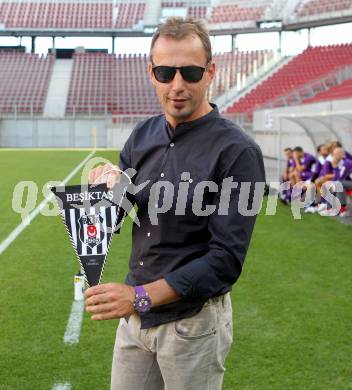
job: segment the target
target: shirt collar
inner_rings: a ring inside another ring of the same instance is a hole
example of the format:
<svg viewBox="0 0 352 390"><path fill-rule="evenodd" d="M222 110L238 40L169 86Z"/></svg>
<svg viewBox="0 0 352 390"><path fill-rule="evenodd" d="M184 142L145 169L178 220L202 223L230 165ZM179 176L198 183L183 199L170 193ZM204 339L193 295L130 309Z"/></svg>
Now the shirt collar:
<svg viewBox="0 0 352 390"><path fill-rule="evenodd" d="M166 119L165 115L164 114L165 124L166 128L169 134L172 134L177 135L181 134L185 131L192 129L208 122L218 117L219 116L219 112L218 107L214 103L210 103L213 109L210 112L203 116L192 121L184 122L177 125L175 129L174 129Z"/></svg>

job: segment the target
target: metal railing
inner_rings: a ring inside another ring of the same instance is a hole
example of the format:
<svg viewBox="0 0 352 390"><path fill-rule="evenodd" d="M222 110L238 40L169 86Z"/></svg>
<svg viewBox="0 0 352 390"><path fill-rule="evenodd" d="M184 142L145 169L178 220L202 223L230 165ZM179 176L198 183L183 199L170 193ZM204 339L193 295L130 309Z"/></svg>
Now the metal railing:
<svg viewBox="0 0 352 390"><path fill-rule="evenodd" d="M111 120L112 123L130 123L158 114L156 112L148 114L115 114L110 104L98 105L86 105L74 106L65 112L65 115L61 117L55 116L44 116L44 108L38 108L38 104L19 104L7 105L5 110L0 107L0 119L36 119L40 118L45 119L78 119L82 118L87 119L93 119L95 118ZM161 109L159 113L162 113Z"/></svg>
<svg viewBox="0 0 352 390"><path fill-rule="evenodd" d="M74 106L71 112L66 111L63 117L48 116L44 116L44 108L38 108L38 104L14 104L10 106L6 106L6 109L2 109L0 105L0 119L10 119L14 120L19 119L31 119L46 118L50 119L54 118L59 119L100 118L111 118L111 113L108 108L108 105L104 105L95 110L96 106L88 105L90 106L80 106L78 107Z"/></svg>
<svg viewBox="0 0 352 390"><path fill-rule="evenodd" d="M334 86L342 84L344 81L352 79L352 66L348 65L343 67L336 71L331 72L324 76L318 79L313 80L309 83L299 87L289 92L288 94L280 96L266 104L256 106L256 110L286 106L299 105L305 100L314 97L317 93L325 91L329 89Z"/></svg>
<svg viewBox="0 0 352 390"><path fill-rule="evenodd" d="M268 109L298 105L302 104L304 100L314 97L317 93L329 90L331 87L339 85L348 80L352 80L352 65L348 65L329 73L323 77L314 80L309 83L294 89L287 94L279 96L268 103L257 105L252 109L250 111L238 113L232 113L227 115L231 120L244 126L252 122L252 115L254 111Z"/></svg>

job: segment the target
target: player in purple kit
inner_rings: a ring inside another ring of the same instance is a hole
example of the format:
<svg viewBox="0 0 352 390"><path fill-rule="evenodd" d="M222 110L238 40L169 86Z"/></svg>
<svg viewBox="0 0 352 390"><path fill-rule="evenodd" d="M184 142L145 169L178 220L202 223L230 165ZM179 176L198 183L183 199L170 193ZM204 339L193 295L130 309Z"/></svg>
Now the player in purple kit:
<svg viewBox="0 0 352 390"><path fill-rule="evenodd" d="M322 144L317 147L317 155L316 162L312 168L313 172L313 175L311 179L311 182L315 183L316 187L316 195L315 199L312 204L305 208L305 213L314 213L318 211L319 203L321 201L320 196L321 185L328 179L324 177L327 174L332 173L331 156L329 157L329 144ZM324 201L320 208L325 209L326 205ZM325 179L321 179L322 176Z"/></svg>
<svg viewBox="0 0 352 390"><path fill-rule="evenodd" d="M317 154L316 163L314 171L314 174L312 178L312 182L313 182L319 177L322 170L324 164L329 154L329 149L327 145L326 144L322 144L317 147Z"/></svg>
<svg viewBox="0 0 352 390"><path fill-rule="evenodd" d="M330 152L332 156L334 149L336 148L343 148L343 145L338 141L332 141L330 145L331 146L331 150ZM347 151L344 148L345 158L352 160L352 154Z"/></svg>
<svg viewBox="0 0 352 390"><path fill-rule="evenodd" d="M288 148L290 147L286 148L285 147L284 151L286 159L286 165L285 170L282 177L283 181L285 181L289 180L291 174L294 168L295 162L294 164L293 152L292 148Z"/></svg>
<svg viewBox="0 0 352 390"><path fill-rule="evenodd" d="M329 155L326 159L320 170L319 177L315 179L316 193L316 199L314 203L310 207L306 209L306 212L310 212L313 213L318 211L319 212L327 209L327 204L324 198L321 198L321 193L323 184L334 179L334 169L332 163L332 156Z"/></svg>
<svg viewBox="0 0 352 390"><path fill-rule="evenodd" d="M344 191L336 192L335 196L340 200L341 206L338 215L342 217L346 216L348 214L346 198L346 190L352 190L352 160L348 159L345 152L343 148L338 147L334 149L332 158L333 174L334 174L333 181L339 181L342 185ZM332 211L330 208L321 213L321 215L331 215Z"/></svg>
<svg viewBox="0 0 352 390"><path fill-rule="evenodd" d="M316 194L317 206L315 211L321 212L327 209L327 204L324 198L322 200L320 196L322 189L323 184L334 179L334 170L332 162L333 158L333 152L336 147L335 142L333 142L326 145L328 149L329 154L325 159L325 161L321 168L319 176L315 181L316 189Z"/></svg>
<svg viewBox="0 0 352 390"><path fill-rule="evenodd" d="M313 213L318 212L322 215L331 215L331 210L329 209L329 205L324 198L324 196L321 199L321 194L324 195L324 188L323 186L325 182L336 180L343 180L337 173L338 171L337 164L342 164L341 160L346 161L346 168L348 172L349 163L348 154L342 149L340 141L333 141L318 147L318 151L319 155L316 168L316 173L312 180L316 186L316 199L314 203L305 209L305 212ZM343 192L336 195L340 200L342 207L339 215L344 216L346 207L346 196L345 191L349 189L350 183L347 177L347 182Z"/></svg>
<svg viewBox="0 0 352 390"><path fill-rule="evenodd" d="M303 147L298 146L293 149L294 169L291 175L291 186L299 185L302 189L301 200L305 198L308 187L312 186L312 182L316 175L316 165L317 161L315 157L308 153L304 152Z"/></svg>
<svg viewBox="0 0 352 390"><path fill-rule="evenodd" d="M314 175L314 171L316 162L316 158L312 155L308 153L304 152L303 147L298 146L293 149L293 153L294 163L295 163L293 176L295 184L301 181L308 182L306 181L311 181Z"/></svg>
<svg viewBox="0 0 352 390"><path fill-rule="evenodd" d="M321 169L318 180L316 181L321 181L326 182L324 181L332 180L334 176L333 168L332 159L328 158L330 159L326 159Z"/></svg>
<svg viewBox="0 0 352 390"><path fill-rule="evenodd" d="M284 149L284 153L286 158L286 164L285 169L281 178L281 183L283 183L289 181L291 182L291 177L293 173L295 164L293 157L293 152L292 148L288 147ZM290 203L291 199L291 185L289 189L280 190L279 199L286 205Z"/></svg>

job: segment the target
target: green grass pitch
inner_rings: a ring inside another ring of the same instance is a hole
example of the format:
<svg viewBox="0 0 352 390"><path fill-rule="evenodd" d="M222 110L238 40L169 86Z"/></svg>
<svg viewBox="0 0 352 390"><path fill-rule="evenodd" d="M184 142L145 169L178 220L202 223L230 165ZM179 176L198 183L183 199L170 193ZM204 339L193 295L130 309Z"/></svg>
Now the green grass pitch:
<svg viewBox="0 0 352 390"><path fill-rule="evenodd" d="M293 220L290 209L279 205L276 216L265 216L263 212L258 218L244 270L232 293L234 312L234 344L227 361L223 390L239 389L352 389L351 340L352 308L352 264L351 227L340 224L336 221L314 215L304 215L302 220ZM73 276L79 268L66 232L60 217L44 217L39 215L0 257L0 390L50 389L56 383L70 382L73 389L109 389L111 359L117 321L93 322L85 312L79 345L67 346L62 342L73 299ZM20 222L20 217L11 210L13 188L20 180L34 180L40 188L49 180L61 180L88 155L90 151L12 151L0 150L0 243ZM131 221L127 219L121 235L114 237L102 282L122 281L126 273L130 248ZM98 151L96 155L105 157L116 163L119 155L113 151ZM77 183L77 176L70 183Z"/></svg>

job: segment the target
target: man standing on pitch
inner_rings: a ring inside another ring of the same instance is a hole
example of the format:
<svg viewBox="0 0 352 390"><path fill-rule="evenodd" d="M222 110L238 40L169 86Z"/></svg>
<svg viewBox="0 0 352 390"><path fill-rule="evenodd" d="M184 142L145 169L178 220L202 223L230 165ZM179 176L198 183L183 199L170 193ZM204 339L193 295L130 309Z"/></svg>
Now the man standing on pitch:
<svg viewBox="0 0 352 390"><path fill-rule="evenodd" d="M232 311L230 295L231 287L240 275L256 218L242 212L239 206L241 183L246 182L252 184L265 181L262 155L257 145L233 123L221 117L216 106L208 102L207 91L215 75L209 36L202 23L192 19L170 18L160 25L153 36L148 72L164 111L163 115L152 117L138 124L127 141L120 155L120 169L134 168L137 172L132 181L136 186L150 180L150 184L132 197L137 206L140 226L133 225L132 249L128 275L124 284L111 283L93 287L86 291L86 306L93 320L120 318L113 357L111 387L115 390L186 390L221 389L224 371L224 363L232 343ZM111 187L118 176L111 171L111 165L104 165L91 170L89 182L105 182ZM150 193L151 185L160 182L170 182L175 190L166 189L159 198ZM168 209L158 214L157 223L150 217L151 206L159 210L168 197L174 202ZM184 188L188 189L184 203L177 203L177 198ZM217 210L211 214L204 211L212 206ZM201 201L194 195L202 193ZM251 194L249 204L255 203ZM224 185L230 178L232 185Z"/></svg>

